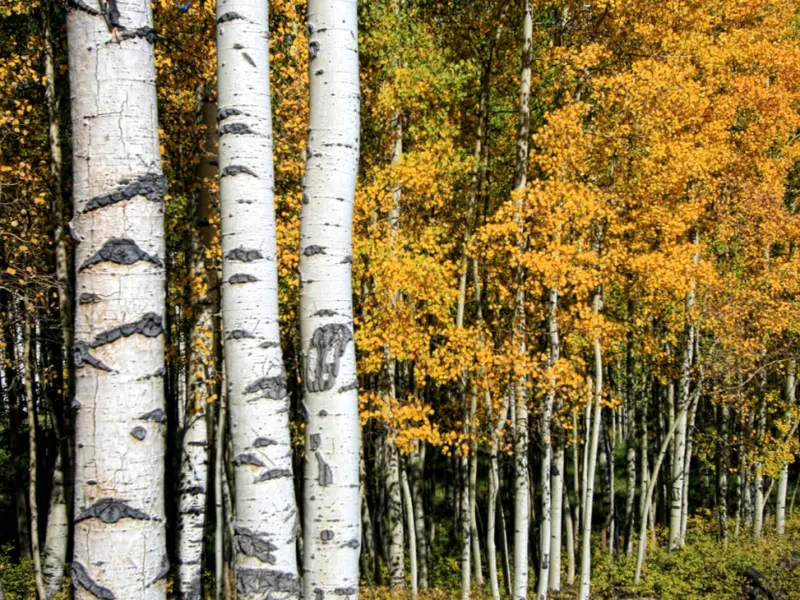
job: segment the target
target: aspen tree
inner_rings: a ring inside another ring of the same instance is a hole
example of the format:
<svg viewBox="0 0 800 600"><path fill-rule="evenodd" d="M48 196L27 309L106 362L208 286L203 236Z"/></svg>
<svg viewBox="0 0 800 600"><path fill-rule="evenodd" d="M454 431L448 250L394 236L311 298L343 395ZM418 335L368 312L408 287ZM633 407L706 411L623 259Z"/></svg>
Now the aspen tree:
<svg viewBox="0 0 800 600"><path fill-rule="evenodd" d="M71 226L75 241L76 293L74 360L76 371L75 394L75 539L71 575L76 599L115 598L156 600L165 598L168 567L165 538L164 479L164 269L164 197L167 185L161 170L156 103L151 3L144 0L106 1L86 0L70 3L67 24L72 122L74 217Z"/></svg>
<svg viewBox="0 0 800 600"><path fill-rule="evenodd" d="M289 434L289 401L280 340L278 305L272 123L269 72L268 0L219 0L217 4L218 134L222 262L222 319L224 330L224 351L234 471L234 540L237 598L243 599L296 598L300 592L295 547L297 520Z"/></svg>
<svg viewBox="0 0 800 600"><path fill-rule="evenodd" d="M310 110L307 159L300 229L300 339L303 355L303 411L307 417L305 433L304 548L303 597L307 599L357 598L360 539L360 493L359 468L360 421L358 408L351 283L352 262L352 220L360 141L359 104L358 29L356 0L310 0L308 4Z"/></svg>

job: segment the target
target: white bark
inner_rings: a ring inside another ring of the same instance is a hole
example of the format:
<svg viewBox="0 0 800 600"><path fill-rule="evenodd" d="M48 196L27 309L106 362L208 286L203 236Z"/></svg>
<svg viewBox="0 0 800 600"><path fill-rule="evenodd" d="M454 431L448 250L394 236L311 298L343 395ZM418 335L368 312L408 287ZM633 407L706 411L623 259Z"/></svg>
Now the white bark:
<svg viewBox="0 0 800 600"><path fill-rule="evenodd" d="M225 529L226 511L223 488L226 476L224 461L227 419L227 395L225 389L224 364L223 367L222 393L220 397L217 414L217 425L215 430L214 483L215 529L215 600L223 600L225 573Z"/></svg>
<svg viewBox="0 0 800 600"><path fill-rule="evenodd" d="M579 600L588 600L590 596L591 578L591 534L594 484L597 461L600 432L602 425L602 388L603 384L602 359L599 337L595 334L594 343L594 387L592 401L594 415L592 420L591 431L591 445L588 456L588 462L585 466L586 488L584 497L582 546L581 561L581 573L579 593ZM599 290L594 297L594 312L599 314L601 303L601 296ZM587 427L587 436L590 431Z"/></svg>
<svg viewBox="0 0 800 600"><path fill-rule="evenodd" d="M420 590L428 589L428 551L425 526L425 515L423 491L424 487L424 468L426 453L426 447L420 442L419 448L410 455L409 460L411 490L414 507L414 523L416 530L416 537L418 580L418 586Z"/></svg>
<svg viewBox="0 0 800 600"><path fill-rule="evenodd" d="M393 436L387 436L384 442L386 460L385 479L384 483L387 503L386 519L387 527L389 586L391 590L396 591L403 590L405 586L405 562L403 512L403 503L401 485L401 471L399 453Z"/></svg>
<svg viewBox="0 0 800 600"><path fill-rule="evenodd" d="M166 598L165 578L169 569L165 546L164 463L164 273L163 197L166 187L160 164L156 102L151 3L144 0L118 0L115 4L88 0L71 3L67 22L72 117L74 218L77 305L74 356L76 369L75 536L72 578L78 600L106 597L153 600Z"/></svg>
<svg viewBox="0 0 800 600"><path fill-rule="evenodd" d="M508 415L510 400L510 392L505 392L500 412L495 420L491 421L492 429L490 436L490 447L489 500L487 510L487 529L486 533L487 549L487 557L490 585L493 600L500 600L499 584L497 574L496 547L495 541L496 535L496 521L498 506L498 499L500 491L499 466L499 443ZM491 416L491 398L488 389L485 393L485 400L487 408L487 414Z"/></svg>
<svg viewBox="0 0 800 600"><path fill-rule="evenodd" d="M779 478L776 501L776 533L779 535L785 535L786 504L788 488L788 480L789 466L787 462L783 462ZM796 375L797 361L793 359L789 361L784 382L784 400L787 404L787 408L794 405L795 401Z"/></svg>
<svg viewBox="0 0 800 600"><path fill-rule="evenodd" d="M308 153L300 231L300 306L301 344L304 354L304 410L308 415L306 438L303 595L306 600L322 600L327 596L357 598L360 539L359 422L351 286L352 244L352 217L359 151L359 85L356 0L310 0L308 6L310 103Z"/></svg>
<svg viewBox="0 0 800 600"><path fill-rule="evenodd" d="M51 496L47 520L47 527L42 568L46 598L51 599L61 590L66 558L69 530L69 521L64 482L64 471L62 457L62 453L58 451L53 477Z"/></svg>
<svg viewBox="0 0 800 600"><path fill-rule="evenodd" d="M235 502L234 546L238 599L295 598L299 593L295 541L297 522L289 433L289 402L281 350L278 316L277 274L268 39L268 0L218 0L217 7L218 100L222 267L222 316L225 335L225 358L234 470Z"/></svg>
<svg viewBox="0 0 800 600"><path fill-rule="evenodd" d="M568 492L566 486L563 493L564 507L564 531L566 538L566 546L568 563L567 572L567 586L574 586L575 572L575 541L574 522L570 508Z"/></svg>
<svg viewBox="0 0 800 600"><path fill-rule="evenodd" d="M408 527L409 547L409 551L411 578L411 600L417 600L418 593L417 576L418 578L417 565L417 544L413 502L411 497L411 493L405 468L401 467L400 474L403 495L406 512L406 516Z"/></svg>

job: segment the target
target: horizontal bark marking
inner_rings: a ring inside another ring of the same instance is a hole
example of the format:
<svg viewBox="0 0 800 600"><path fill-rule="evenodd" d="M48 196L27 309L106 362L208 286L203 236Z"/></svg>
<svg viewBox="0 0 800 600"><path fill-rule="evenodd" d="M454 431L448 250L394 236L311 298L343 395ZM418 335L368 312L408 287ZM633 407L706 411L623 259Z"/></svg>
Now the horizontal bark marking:
<svg viewBox="0 0 800 600"><path fill-rule="evenodd" d="M249 274L239 273L231 276L228 280L228 284L239 284L255 282L259 281L258 278Z"/></svg>
<svg viewBox="0 0 800 600"><path fill-rule="evenodd" d="M256 64L250 55L246 52L242 52L242 53L243 58L252 66L254 67L258 66Z"/></svg>
<svg viewBox="0 0 800 600"><path fill-rule="evenodd" d="M263 563L272 564L276 563L276 557L272 552L279 548L268 540L266 534L255 532L248 528L235 526L234 529L236 543L239 549L243 554L256 558Z"/></svg>
<svg viewBox="0 0 800 600"><path fill-rule="evenodd" d="M223 169L220 174L220 178L245 174L253 177L258 178L258 176L253 170L246 166L240 165L231 165Z"/></svg>
<svg viewBox="0 0 800 600"><path fill-rule="evenodd" d="M314 74L315 76L319 76L323 74L324 74L324 69L318 69Z"/></svg>
<svg viewBox="0 0 800 600"><path fill-rule="evenodd" d="M115 597L111 590L101 586L90 577L86 568L79 562L73 561L71 567L71 578L74 589L81 587L93 595L101 600L115 600Z"/></svg>
<svg viewBox="0 0 800 600"><path fill-rule="evenodd" d="M300 593L300 588L297 576L291 573L269 569L246 567L236 567L236 582L237 592L242 595L256 595L256 597L271 598L273 593L296 595Z"/></svg>
<svg viewBox="0 0 800 600"><path fill-rule="evenodd" d="M338 323L330 323L315 329L306 354L306 383L308 391L313 392L327 391L333 388L338 375L340 359L344 355L347 344L354 340L350 328L346 325Z"/></svg>
<svg viewBox="0 0 800 600"><path fill-rule="evenodd" d="M354 538L348 541L341 544L341 547L346 547L354 549L356 549L360 548L360 543L358 539Z"/></svg>
<svg viewBox="0 0 800 600"><path fill-rule="evenodd" d="M219 137L226 135L249 135L258 136L262 135L252 130L246 123L230 123L228 124L224 124L219 127L218 133Z"/></svg>
<svg viewBox="0 0 800 600"><path fill-rule="evenodd" d="M277 400L285 398L287 394L287 379L285 373L281 372L279 375L272 377L266 377L260 378L245 387L245 393L265 392L264 397Z"/></svg>
<svg viewBox="0 0 800 600"><path fill-rule="evenodd" d="M145 26L139 28L120 31L119 36L121 40L135 39L136 38L145 40L154 45L156 41L156 31L151 27Z"/></svg>
<svg viewBox="0 0 800 600"><path fill-rule="evenodd" d="M359 384L358 381L354 381L350 383L345 385L344 385L337 390L337 393L345 393L353 390L357 390L359 388Z"/></svg>
<svg viewBox="0 0 800 600"><path fill-rule="evenodd" d="M259 348L266 349L272 348L275 347L280 347L280 343L273 341L265 341L260 344L259 343Z"/></svg>
<svg viewBox="0 0 800 600"><path fill-rule="evenodd" d="M133 181L125 180L121 182L123 188L112 193L96 196L89 200L83 212L85 213L137 197L141 196L151 201L161 201L166 193L167 185L166 177L159 173L148 173Z"/></svg>
<svg viewBox="0 0 800 600"><path fill-rule="evenodd" d="M205 494L206 490L203 486L199 485L194 485L196 486L191 486L183 488L180 491L181 494L192 495L196 495Z"/></svg>
<svg viewBox="0 0 800 600"><path fill-rule="evenodd" d="M318 484L323 487L331 485L333 482L333 472L330 466L323 458L320 452L316 450L315 454L318 464L319 473L318 474Z"/></svg>
<svg viewBox="0 0 800 600"><path fill-rule="evenodd" d="M321 254L325 254L326 248L322 246L316 245L309 245L304 249L303 254L306 256L311 256Z"/></svg>
<svg viewBox="0 0 800 600"><path fill-rule="evenodd" d="M324 600L324 596L325 596L324 592L325 591L320 588L315 588L314 590L315 600Z"/></svg>
<svg viewBox="0 0 800 600"><path fill-rule="evenodd" d="M244 114L241 110L234 108L218 108L216 117L218 121L220 121L225 119L231 116L236 116Z"/></svg>
<svg viewBox="0 0 800 600"><path fill-rule="evenodd" d="M116 264L129 266L140 261L146 261L163 268L162 260L157 256L152 256L142 250L133 240L122 238L111 238L105 242L100 250L85 261L78 269L82 271L96 264L104 262L111 262Z"/></svg>
<svg viewBox="0 0 800 600"><path fill-rule="evenodd" d="M147 434L147 429L141 426L137 426L130 431L130 435L136 439L142 441L146 438Z"/></svg>
<svg viewBox="0 0 800 600"><path fill-rule="evenodd" d="M236 456L232 461L235 466L250 465L250 466L265 467L266 465L261 458L254 454L250 453L243 453Z"/></svg>
<svg viewBox="0 0 800 600"><path fill-rule="evenodd" d="M335 311L328 309L321 309L314 313L314 316L323 317L332 317L337 315L336 311Z"/></svg>
<svg viewBox="0 0 800 600"><path fill-rule="evenodd" d="M170 564L169 559L166 553L162 555L161 567L159 571L155 578L149 583L147 587L149 587L155 584L160 580L166 578L169 573L170 569Z"/></svg>
<svg viewBox="0 0 800 600"><path fill-rule="evenodd" d="M270 438L263 437L259 437L254 440L252 444L254 448L258 448L267 447L278 444L278 442Z"/></svg>
<svg viewBox="0 0 800 600"><path fill-rule="evenodd" d="M314 40L309 42L308 55L309 53L309 61L313 61L318 55L320 49L320 45L319 41Z"/></svg>
<svg viewBox="0 0 800 600"><path fill-rule="evenodd" d="M229 260L243 262L251 262L265 258L258 249L247 249L243 247L239 247L226 253L225 258Z"/></svg>
<svg viewBox="0 0 800 600"><path fill-rule="evenodd" d="M217 24L219 24L236 20L248 20L244 16L234 11L230 11L223 14L217 18Z"/></svg>
<svg viewBox="0 0 800 600"><path fill-rule="evenodd" d="M93 356L89 352L90 346L87 342L77 341L73 346L73 363L76 368L81 368L87 365L89 365L97 369L109 372L114 372L111 368L100 360Z"/></svg>
<svg viewBox="0 0 800 600"><path fill-rule="evenodd" d="M323 417L328 416L328 411L324 409L322 409L318 412L318 416Z"/></svg>
<svg viewBox="0 0 800 600"><path fill-rule="evenodd" d="M255 335L242 329L238 329L227 332L225 336L226 340L250 339L255 338Z"/></svg>
<svg viewBox="0 0 800 600"><path fill-rule="evenodd" d="M137 321L119 326L100 333L95 337L94 341L89 344L89 348L94 349L114 342L124 337L129 337L135 334L139 334L149 338L153 338L157 337L163 333L162 320L161 316L155 313L147 313L142 318Z"/></svg>
<svg viewBox="0 0 800 600"><path fill-rule="evenodd" d="M205 448L209 444L205 441L190 441L189 443L188 441L188 446L201 447Z"/></svg>
<svg viewBox="0 0 800 600"><path fill-rule="evenodd" d="M103 523L110 524L116 523L122 519L127 518L137 520L157 520L141 510L134 508L119 500L111 498L102 498L84 510L76 517L75 522L78 522L92 518L99 518Z"/></svg>
<svg viewBox="0 0 800 600"><path fill-rule="evenodd" d="M101 302L102 298L98 295L93 293L84 293L86 292L80 294L78 301L81 305L91 304Z"/></svg>
<svg viewBox="0 0 800 600"><path fill-rule="evenodd" d="M353 264L355 258L351 255L346 255L342 260L340 264Z"/></svg>
<svg viewBox="0 0 800 600"><path fill-rule="evenodd" d="M259 483L263 482L281 478L292 478L292 473L290 469L272 469L263 471L258 475L254 481L255 483Z"/></svg>
<svg viewBox="0 0 800 600"><path fill-rule="evenodd" d="M164 409L158 408L143 414L138 417L139 420L155 422L160 423L164 423L166 420L166 415Z"/></svg>
<svg viewBox="0 0 800 600"><path fill-rule="evenodd" d="M188 590L185 590L182 596L182 600L202 600L202 590L201 575L198 574L191 582ZM187 562L182 564L188 564Z"/></svg>
<svg viewBox="0 0 800 600"><path fill-rule="evenodd" d="M155 378L164 377L166 372L164 367L159 367L157 370L150 374L143 376L137 380L142 381L149 380Z"/></svg>
<svg viewBox="0 0 800 600"><path fill-rule="evenodd" d="M317 433L310 434L310 450L313 452L319 449L321 445L321 434Z"/></svg>
<svg viewBox="0 0 800 600"><path fill-rule="evenodd" d="M346 588L337 588L334 590L334 594L340 596L350 596L357 595L358 591L357 587L348 587Z"/></svg>

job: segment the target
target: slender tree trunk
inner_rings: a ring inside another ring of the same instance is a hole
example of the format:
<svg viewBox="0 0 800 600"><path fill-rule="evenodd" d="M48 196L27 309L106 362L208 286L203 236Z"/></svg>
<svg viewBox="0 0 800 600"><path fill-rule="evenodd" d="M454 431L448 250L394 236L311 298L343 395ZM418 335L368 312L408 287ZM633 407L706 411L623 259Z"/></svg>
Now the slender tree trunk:
<svg viewBox="0 0 800 600"><path fill-rule="evenodd" d="M576 545L578 541L581 519L581 515L580 508L582 500L580 451L580 436L577 415L577 409L572 408L572 435L573 433L572 446L573 480L573 489L575 501L573 505L573 524L575 539L573 540Z"/></svg>
<svg viewBox="0 0 800 600"><path fill-rule="evenodd" d="M600 472L600 479L602 490L603 524L602 529L602 543L613 555L613 478L611 458L614 458L610 451L611 445L608 424L608 415L611 410L601 410L601 420L600 445L598 459L598 464ZM613 422L613 413L611 417Z"/></svg>
<svg viewBox="0 0 800 600"><path fill-rule="evenodd" d="M691 401L690 414L687 425L686 440L686 445L683 470L684 474L683 483L681 517L680 542L681 546L685 545L686 536L688 524L688 500L691 466L693 451L694 430L697 410L700 398L696 397Z"/></svg>
<svg viewBox="0 0 800 600"><path fill-rule="evenodd" d="M634 520L634 510L636 491L636 448L637 444L636 433L636 403L634 397L634 362L632 333L627 339L626 354L625 416L626 467L627 479L624 524L625 553L628 557L632 556L633 550ZM633 303L629 302L629 313L633 312ZM630 313L628 318L633 318Z"/></svg>
<svg viewBox="0 0 800 600"><path fill-rule="evenodd" d="M411 496L411 492L405 468L401 467L400 476L403 495L405 502L407 525L409 541L409 552L411 575L411 599L416 600L418 595L418 586L417 582L418 578L417 563L417 544L413 502Z"/></svg>
<svg viewBox="0 0 800 600"><path fill-rule="evenodd" d="M789 466L787 462L783 462L779 478L779 482L777 491L776 506L776 533L779 535L785 535L786 502L788 487ZM793 406L795 402L796 374L796 360L789 360L784 382L784 398L787 406Z"/></svg>
<svg viewBox="0 0 800 600"><path fill-rule="evenodd" d="M514 583L513 600L526 600L528 587L529 504L528 453L528 413L526 383L520 376L514 383L516 387L514 396L515 404L514 458L515 464L514 559ZM514 190L518 197L515 202L514 215L518 237L517 244L520 254L524 249L523 194L527 181L527 173L530 115L529 102L531 81L532 43L533 30L531 0L524 0L523 7L521 69L519 96L519 118L516 150ZM525 327L525 304L522 267L515 267L515 297L513 331L514 342L521 356L526 356Z"/></svg>
<svg viewBox="0 0 800 600"><path fill-rule="evenodd" d="M374 571L377 560L375 546L375 533L372 521L372 518L367 497L367 478L366 461L364 455L364 442L362 437L360 448L360 472L361 498L362 540L362 571L366 573ZM368 556L369 562L365 561Z"/></svg>
<svg viewBox="0 0 800 600"><path fill-rule="evenodd" d="M551 288L549 294L547 327L549 336L549 348L548 367L551 371L548 390L545 396L542 416L541 437L544 448L544 459L541 467L542 503L541 545L541 556L538 587L538 597L543 600L547 597L547 591L560 592L561 558L561 536L562 530L564 450L561 430L558 424L552 425L554 404L560 409L560 401L556 401L556 378L555 371L560 355L560 348L557 318L558 292L557 288ZM553 449L553 433L556 433L555 453Z"/></svg>
<svg viewBox="0 0 800 600"><path fill-rule="evenodd" d="M760 539L762 531L765 505L763 467L762 463L756 462L754 465L754 506L753 529L753 538L757 540ZM766 401L762 393L762 398L759 404L757 418L756 441L757 445L763 443L764 436L766 425Z"/></svg>
<svg viewBox="0 0 800 600"><path fill-rule="evenodd" d="M508 391L504 396L504 400L500 413L492 424L489 455L490 462L489 483L489 498L487 510L487 530L486 535L487 557L490 585L493 600L500 600L499 583L497 573L496 550L495 542L496 538L496 520L498 509L498 497L500 493L499 462L499 442L508 414L510 395ZM491 399L487 390L485 397L487 405L487 414L491 414Z"/></svg>
<svg viewBox="0 0 800 600"><path fill-rule="evenodd" d="M573 518L570 509L569 495L566 485L563 492L564 504L564 521L566 541L567 561L568 561L567 572L567 586L570 587L574 586L576 567L575 562L575 527Z"/></svg>
<svg viewBox="0 0 800 600"><path fill-rule="evenodd" d="M461 486L459 492L460 515L461 571L461 600L469 600L471 591L471 531L469 499L469 453L462 450L459 460L459 471ZM469 428L467 424L469 420L466 403L466 398L462 398L462 432L465 440L468 439ZM465 375L461 375L464 380Z"/></svg>
<svg viewBox="0 0 800 600"><path fill-rule="evenodd" d="M387 463L385 472L386 476L384 483L386 491L387 507L388 555L389 584L391 591L401 591L405 588L403 506L401 484L401 473L399 453L392 435L384 440L384 445Z"/></svg>
<svg viewBox="0 0 800 600"><path fill-rule="evenodd" d="M420 443L420 447L411 454L409 458L411 494L414 505L414 523L416 530L416 537L418 580L418 589L423 590L428 589L428 550L425 523L425 504L423 495L426 447Z"/></svg>
<svg viewBox="0 0 800 600"><path fill-rule="evenodd" d="M59 99L56 92L55 51L52 33L52 2L45 2L42 7L44 27L45 53L45 93L48 111L51 189L51 203L56 279L58 283L58 298L61 340L64 348L58 350L69 357L73 342L72 280L70 274L70 261L66 242L63 182L63 164L61 142ZM61 419L62 425L58 431L57 455L50 501L44 550L43 571L44 585L48 600L61 590L69 539L68 499L72 496L70 442L71 438L69 417ZM71 399L73 395L74 372L72 360L63 365L66 375L61 398Z"/></svg>
<svg viewBox="0 0 800 600"><path fill-rule="evenodd" d="M473 382L470 386L470 415L469 424L471 441L470 446L469 491L470 531L472 554L472 562L476 586L481 589L484 585L480 552L480 542L477 524L477 516L476 512L477 494L478 453L477 414L477 400L478 392Z"/></svg>
<svg viewBox="0 0 800 600"><path fill-rule="evenodd" d="M72 578L78 600L106 597L153 600L165 598L169 566L166 551L164 492L164 320L165 302L163 200L167 184L161 172L157 117L151 4L142 0L117 1L106 15L99 0L70 3L67 24L72 118L74 215L72 227L77 244L75 253L77 305L73 354L76 368L75 537Z"/></svg>
<svg viewBox="0 0 800 600"><path fill-rule="evenodd" d="M36 590L39 598L43 600L48 597L44 584L39 546L37 487L37 430L34 387L35 366L33 351L33 311L32 306L26 301L24 305L23 359L25 371L24 376L29 442L29 472L28 501L30 513L30 532Z"/></svg>
<svg viewBox="0 0 800 600"><path fill-rule="evenodd" d="M224 462L225 458L227 415L227 404L226 381L223 381L222 391L218 405L215 433L214 482L215 526L215 600L223 600L225 575L225 532L226 514L224 494L224 484L226 477Z"/></svg>
<svg viewBox="0 0 800 600"><path fill-rule="evenodd" d="M728 475L730 464L729 427L729 408L724 402L720 407L720 413L719 426L720 438L717 449L716 466L716 479L717 509L719 528L719 536L723 543L727 545L728 537L728 513L727 506L728 484Z"/></svg>
<svg viewBox="0 0 800 600"><path fill-rule="evenodd" d="M591 431L591 446L586 467L586 479L587 485L584 500L583 516L584 515L582 542L581 573L579 595L579 600L588 600L590 596L591 578L591 535L594 483L598 452L598 447L602 423L602 401L603 368L599 334L595 334L593 346L594 358L594 391L592 402L594 409ZM600 289L594 296L594 314L599 314L602 302Z"/></svg>
<svg viewBox="0 0 800 600"><path fill-rule="evenodd" d="M358 597L358 566L360 550L360 500L359 465L360 421L358 407L351 284L352 270L352 215L359 155L359 95L357 1L343 0L333 3L322 0L308 0L310 106L309 111L309 138L300 233L300 330L304 359L305 402L302 409L308 415L305 434L304 551L303 597L307 599L339 596Z"/></svg>
<svg viewBox="0 0 800 600"><path fill-rule="evenodd" d="M663 439L653 470L649 477L649 481L645 497L645 512L642 516L640 525L637 558L634 579L634 586L639 584L644 556L644 549L649 509L652 501L653 492L658 480L658 476L664 457L667 455L670 441L681 423L682 413L685 413L686 407L682 407L678 412L677 417L673 422L670 428Z"/></svg>

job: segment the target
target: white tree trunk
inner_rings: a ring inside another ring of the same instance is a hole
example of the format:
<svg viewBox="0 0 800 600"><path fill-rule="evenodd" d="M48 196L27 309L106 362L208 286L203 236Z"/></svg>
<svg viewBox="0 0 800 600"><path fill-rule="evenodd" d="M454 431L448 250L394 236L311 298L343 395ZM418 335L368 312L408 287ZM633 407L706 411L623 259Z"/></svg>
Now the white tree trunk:
<svg viewBox="0 0 800 600"><path fill-rule="evenodd" d="M401 484L406 512L408 528L410 568L411 572L411 600L417 600L418 592L417 578L418 574L417 569L417 544L413 502L405 468L401 467L400 472Z"/></svg>
<svg viewBox="0 0 800 600"><path fill-rule="evenodd" d="M567 573L567 584L570 588L574 585L575 573L575 541L574 522L570 508L568 492L566 486L563 493L564 505L564 527L566 539L566 546L568 562Z"/></svg>
<svg viewBox="0 0 800 600"><path fill-rule="evenodd" d="M71 229L76 240L76 309L74 357L76 369L75 536L72 578L78 600L94 598L163 599L166 593L165 578L169 570L165 544L164 463L164 265L163 198L167 187L160 164L156 102L151 3L144 0L123 0L107 3L94 0L71 3L67 23L72 116L74 216Z"/></svg>
<svg viewBox="0 0 800 600"><path fill-rule="evenodd" d="M490 436L490 447L489 500L487 510L487 529L486 533L487 547L487 556L490 584L493 600L500 600L499 583L497 573L496 548L496 520L498 508L498 499L500 491L499 464L499 447L501 436L507 420L510 403L510 394L508 390L504 395L503 402L500 412L492 423L492 430ZM485 399L487 410L487 414L491 415L491 398L488 389L485 393Z"/></svg>
<svg viewBox="0 0 800 600"><path fill-rule="evenodd" d="M308 416L305 439L304 542L303 594L305 599L357 598L360 525L359 444L360 437L351 287L352 251L352 215L359 154L359 84L356 0L308 0L310 104L308 149L300 232L300 313L301 345L304 355L304 410Z"/></svg>
<svg viewBox="0 0 800 600"><path fill-rule="evenodd" d="M58 451L53 477L51 496L47 520L47 527L42 568L46 598L49 600L61 590L66 558L69 530L69 522L65 492L62 453Z"/></svg>
<svg viewBox="0 0 800 600"><path fill-rule="evenodd" d="M399 453L393 436L386 436L384 443L386 460L385 479L384 484L387 503L386 517L387 521L387 537L389 562L388 566L390 590L397 591L405 589L405 562L403 512L403 503L401 485L401 470Z"/></svg>
<svg viewBox="0 0 800 600"><path fill-rule="evenodd" d="M594 415L591 426L591 445L588 456L588 462L585 466L586 488L584 497L581 566L581 573L579 593L579 600L588 600L590 596L591 578L591 534L594 484L597 461L600 433L602 426L602 391L603 381L602 358L599 336L595 335L594 342L594 387L592 401ZM601 296L599 290L594 297L594 312L599 314L601 303ZM587 427L587 436L590 431Z"/></svg>
<svg viewBox="0 0 800 600"><path fill-rule="evenodd" d="M278 304L272 132L269 73L268 0L219 0L217 4L217 35L219 154L222 262L222 316L225 335L225 358L234 470L235 502L234 542L237 595L240 600L270 598L296 598L299 592L295 541L297 522L289 433L289 401L280 343Z"/></svg>
<svg viewBox="0 0 800 600"><path fill-rule="evenodd" d="M777 491L776 504L776 533L779 535L785 535L786 504L788 489L788 481L789 467L788 463L784 462L781 469ZM795 401L796 376L797 361L793 359L789 361L784 382L784 400L787 404L787 408L794 405ZM790 414L787 409L787 416Z"/></svg>
<svg viewBox="0 0 800 600"><path fill-rule="evenodd" d="M412 453L409 459L412 498L414 505L414 523L416 530L416 537L418 580L418 586L420 590L428 589L428 553L425 524L425 515L423 491L424 487L424 468L426 453L426 447L420 442L419 448Z"/></svg>

